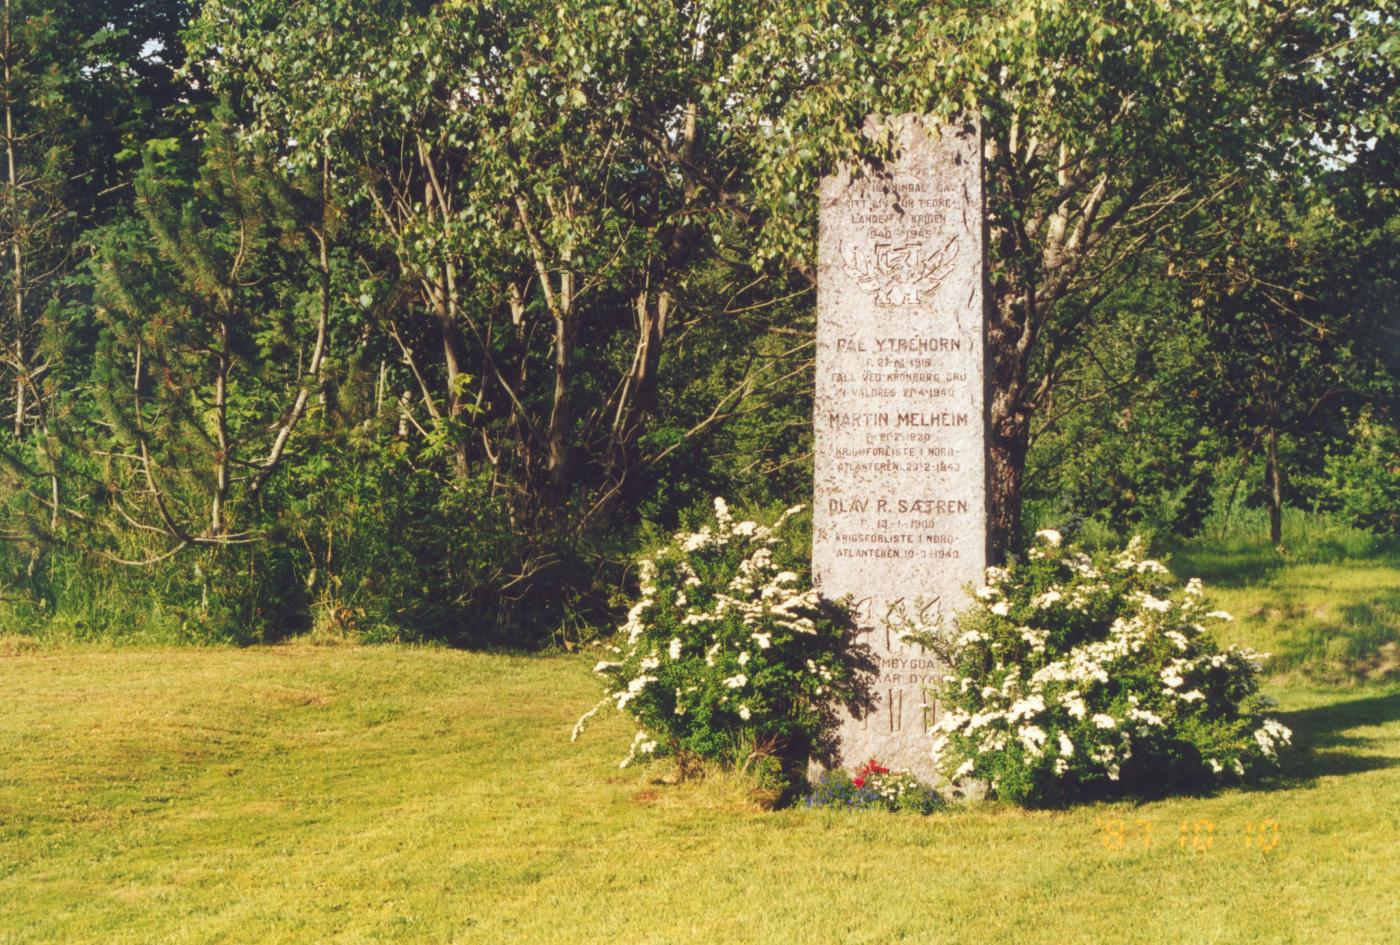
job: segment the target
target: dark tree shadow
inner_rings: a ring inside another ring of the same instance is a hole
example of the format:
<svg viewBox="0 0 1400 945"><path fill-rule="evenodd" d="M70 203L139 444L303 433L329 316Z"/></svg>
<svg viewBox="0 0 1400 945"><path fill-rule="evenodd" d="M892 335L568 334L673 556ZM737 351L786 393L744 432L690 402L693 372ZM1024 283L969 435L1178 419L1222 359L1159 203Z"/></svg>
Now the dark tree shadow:
<svg viewBox="0 0 1400 945"><path fill-rule="evenodd" d="M1281 750L1279 768L1234 786L1246 792L1271 792L1292 790L1313 785L1322 777L1351 775L1400 766L1400 756L1360 754L1380 739L1348 733L1357 728L1400 722L1400 690L1385 694L1289 712L1268 713L1293 731L1292 745ZM1131 778L1126 770L1122 786L1100 785L1098 790L1090 790L1068 803L1101 800L1128 800L1138 803L1154 802L1170 797L1208 798L1233 785L1190 783L1157 770L1147 777L1145 772L1135 772Z"/></svg>
<svg viewBox="0 0 1400 945"><path fill-rule="evenodd" d="M876 707L875 685L879 675L879 664L872 649L866 643L858 642L858 623L846 603L823 600L821 606L822 616L843 627L848 643L840 655L844 675L849 681L842 698L826 703L822 708L821 730L813 745L805 746L806 752L792 760L804 772L812 761L826 768L837 766L840 756L839 731L843 713L858 720L863 718Z"/></svg>
<svg viewBox="0 0 1400 945"><path fill-rule="evenodd" d="M1400 756L1365 754L1356 753L1374 745L1378 738L1348 733L1357 728L1400 722L1400 691L1313 708L1272 714L1293 731L1293 746L1282 753L1279 772L1246 786L1246 790L1265 791L1286 790L1313 784L1321 777L1350 775L1400 766Z"/></svg>
<svg viewBox="0 0 1400 945"><path fill-rule="evenodd" d="M1400 540L1387 537L1372 537L1364 548L1359 548L1334 538L1312 537L1302 547L1282 553L1264 543L1234 541L1167 542L1162 549L1170 555L1172 571L1180 578L1199 577L1209 586L1235 589L1257 585L1271 579L1276 572L1289 566L1354 563L1378 563L1400 566Z"/></svg>

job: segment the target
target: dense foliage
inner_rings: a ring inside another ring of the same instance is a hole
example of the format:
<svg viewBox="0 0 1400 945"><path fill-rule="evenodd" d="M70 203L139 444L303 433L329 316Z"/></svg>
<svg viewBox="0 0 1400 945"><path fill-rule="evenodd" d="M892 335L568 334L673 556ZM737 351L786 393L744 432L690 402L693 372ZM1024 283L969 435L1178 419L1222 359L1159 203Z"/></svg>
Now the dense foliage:
<svg viewBox="0 0 1400 945"><path fill-rule="evenodd" d="M0 102L6 157L0 175L0 618L62 633L251 641L303 632L528 646L579 640L610 619L615 589L646 535L670 531L717 492L775 508L803 501L809 485L817 176L853 159L880 161L890 144L859 137L869 111L979 116L986 142L994 537L999 552L1014 551L1040 518L1068 515L1179 535L1243 506L1316 508L1392 535L1399 356L1395 9L1387 0L1272 0L767 3L543 0L202 0L5 1L0 12Z"/></svg>
<svg viewBox="0 0 1400 945"><path fill-rule="evenodd" d="M1343 520L1356 527L1368 529L1384 535L1400 535L1400 432L1394 427L1378 423L1371 411L1364 411L1351 428L1352 440L1350 447L1338 443L1326 457L1324 464L1325 479L1318 490L1324 501L1336 508Z"/></svg>
<svg viewBox="0 0 1400 945"><path fill-rule="evenodd" d="M1289 729L1261 714L1265 704L1256 693L1262 655L1235 645L1221 651L1205 629L1206 621L1231 619L1227 613L1207 610L1198 579L1174 593L1166 566L1145 556L1137 539L1121 551L1090 554L1063 542L1059 531L1043 530L1023 561L1006 569L990 568L973 606L949 626L907 628L911 636L931 648L950 668L936 692L942 714L934 724L934 758L950 781L979 780L998 796L1037 806L1121 791L1148 793L1209 785L1276 761L1278 746L1291 740Z"/></svg>

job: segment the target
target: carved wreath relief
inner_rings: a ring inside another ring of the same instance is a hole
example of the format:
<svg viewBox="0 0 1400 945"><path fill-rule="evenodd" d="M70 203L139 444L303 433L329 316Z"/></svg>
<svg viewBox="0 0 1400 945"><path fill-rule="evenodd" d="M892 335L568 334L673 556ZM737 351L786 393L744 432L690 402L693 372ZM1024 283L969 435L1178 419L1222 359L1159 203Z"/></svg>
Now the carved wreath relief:
<svg viewBox="0 0 1400 945"><path fill-rule="evenodd" d="M841 242L839 248L844 274L863 289L873 294L876 306L898 306L918 304L924 295L935 292L953 268L959 253L958 237L954 235L940 246L930 246L917 242L894 243L878 242L866 246Z"/></svg>

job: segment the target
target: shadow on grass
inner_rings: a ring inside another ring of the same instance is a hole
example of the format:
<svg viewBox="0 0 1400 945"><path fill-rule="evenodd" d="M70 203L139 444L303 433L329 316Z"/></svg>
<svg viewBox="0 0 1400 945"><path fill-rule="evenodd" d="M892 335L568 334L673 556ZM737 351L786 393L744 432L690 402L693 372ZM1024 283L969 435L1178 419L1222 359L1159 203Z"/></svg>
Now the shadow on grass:
<svg viewBox="0 0 1400 945"><path fill-rule="evenodd" d="M1279 667L1301 670L1312 678L1328 683L1343 683L1359 681L1381 682L1400 677L1400 591L1384 591L1343 605L1334 617L1325 613L1319 618L1297 619L1283 637L1277 658Z"/></svg>
<svg viewBox="0 0 1400 945"><path fill-rule="evenodd" d="M1275 717L1294 731L1293 748L1283 753L1279 772L1251 786L1250 790L1263 791L1286 790L1309 785L1326 776L1343 776L1400 766L1400 756L1365 754L1380 739L1347 733L1357 728L1400 722L1400 690L1386 694L1290 712L1275 713Z"/></svg>
<svg viewBox="0 0 1400 945"><path fill-rule="evenodd" d="M1181 579L1198 577L1209 586L1235 589L1254 586L1268 581L1280 570L1290 566L1323 564L1378 563L1400 568L1400 549L1395 542L1377 540L1371 548L1360 553L1353 547L1337 542L1313 542L1298 552L1285 549L1282 553L1270 547L1256 544L1224 546L1215 545L1197 546L1184 544L1168 548L1173 572Z"/></svg>
<svg viewBox="0 0 1400 945"><path fill-rule="evenodd" d="M1267 580L1278 570L1290 562L1271 548L1249 547L1234 549L1182 547L1170 549L1171 568L1181 580L1197 577L1210 586L1235 588L1251 586Z"/></svg>
<svg viewBox="0 0 1400 945"><path fill-rule="evenodd" d="M1269 713L1293 731L1293 745L1282 752L1279 770L1235 787L1249 793L1271 793L1314 786L1321 777L1354 775L1400 766L1400 756L1365 754L1381 739L1350 734L1351 729L1400 722L1400 689L1383 694L1301 710ZM1171 798L1206 798L1216 796L1230 785L1177 785L1163 782L1151 787L1136 785L1121 797L1139 804Z"/></svg>

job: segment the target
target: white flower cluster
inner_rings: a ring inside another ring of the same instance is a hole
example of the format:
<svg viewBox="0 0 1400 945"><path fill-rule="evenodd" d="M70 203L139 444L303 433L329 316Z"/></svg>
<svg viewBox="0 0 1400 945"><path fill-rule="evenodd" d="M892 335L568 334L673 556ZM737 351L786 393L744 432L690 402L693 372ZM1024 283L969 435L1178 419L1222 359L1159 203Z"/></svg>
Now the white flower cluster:
<svg viewBox="0 0 1400 945"><path fill-rule="evenodd" d="M1261 727L1254 732L1253 737L1262 753L1267 757L1272 759L1277 757L1277 746L1281 744L1286 745L1291 744L1292 733L1290 729L1273 719L1265 719Z"/></svg>
<svg viewBox="0 0 1400 945"><path fill-rule="evenodd" d="M951 758L962 762L951 772L955 781L976 771L979 758L1012 750L1061 777L1075 765L1083 776L1119 779L1122 765L1133 756L1134 746L1165 731L1204 704L1227 697L1231 680L1259 672L1263 655L1237 646L1218 653L1202 639L1204 619L1231 619L1224 611L1203 612L1201 582L1193 578L1176 601L1151 579L1168 571L1160 562L1142 556L1146 548L1136 539L1111 561L1112 569L1128 576L1105 580L1090 558L1078 550L1061 549L1062 535L1050 530L1040 532L1028 558L1062 564L1068 575L1062 584L1039 584L1034 592L1013 588L1007 570L988 567L984 585L975 589L976 610L992 617L1016 617L1028 623L974 621L976 627L947 634L942 657L967 673L951 672L942 676L947 704L931 729L933 761L941 766ZM1117 615L1103 636L1051 652L1049 641L1099 594ZM1258 753L1271 760L1292 735L1286 727L1269 718L1252 735ZM1212 772L1244 771L1240 755L1250 747L1242 744L1238 750L1206 761ZM1158 667L1159 688L1120 681L1141 679L1144 666ZM1131 592L1115 591L1110 582L1125 583ZM938 635L923 631L923 637L938 640Z"/></svg>
<svg viewBox="0 0 1400 945"><path fill-rule="evenodd" d="M639 592L606 657L594 669L608 681L610 689L603 702L642 717L662 703L676 727L701 703L722 705L730 717L748 723L765 703L760 692L754 690L755 677L785 657L781 650L795 639L820 633L814 618L822 603L815 589L802 587L799 575L775 562L780 527L803 507L791 507L771 525L735 520L724 498L715 499L713 523L675 535L667 545L638 564ZM835 677L830 661L806 659L787 669L807 680L807 690L820 696ZM642 731L623 764L656 751L656 738ZM708 680L695 677L695 666L700 666L714 673ZM651 715L648 724L660 729L666 726ZM574 728L576 736L597 707ZM665 679L697 684L675 686Z"/></svg>
<svg viewBox="0 0 1400 945"><path fill-rule="evenodd" d="M1030 603L1034 610L1047 610L1058 606L1074 611L1085 611L1097 596L1112 590L1107 583L1098 582L1086 584L1074 584L1069 587L1054 585L1032 599ZM974 596L980 601L986 602L989 611L998 616L1010 616L1011 603L1004 596L1002 585L1007 578L1007 572L1001 568L991 567L986 570L986 583L974 590ZM1083 578L1098 579L1101 575L1088 556L1081 552L1074 552L1067 556L1067 562L1074 573ZM1033 553L1038 550L1042 559L1049 553L1046 549L1032 549Z"/></svg>
<svg viewBox="0 0 1400 945"><path fill-rule="evenodd" d="M913 773L905 769L895 769L885 774L875 775L868 779L866 786L875 793L888 807L898 808L906 797L922 794L927 790Z"/></svg>
<svg viewBox="0 0 1400 945"><path fill-rule="evenodd" d="M647 733L639 730L635 735L627 756L619 763L619 768L625 768L635 760L638 755L649 755L655 753L659 743L654 739L649 737Z"/></svg>
<svg viewBox="0 0 1400 945"><path fill-rule="evenodd" d="M1138 733L1162 724L1162 719L1131 704L1121 718L1102 712L1089 715L1085 692L1107 683L1111 664L1097 657L1082 654L1052 665L1063 672L1033 674L1026 680L1014 665L1006 666L1000 687L981 686L982 710L974 712L951 707L938 717L931 730L934 763L942 762L956 735L973 742L978 754L1004 751L1014 740L1031 759L1043 759L1053 751L1056 774L1066 773L1070 759L1079 756L1093 761L1109 779L1117 780L1121 764L1131 757L1133 740ZM975 763L967 758L954 774L955 780L972 772ZM954 684L964 691L974 683L970 678L954 676Z"/></svg>

